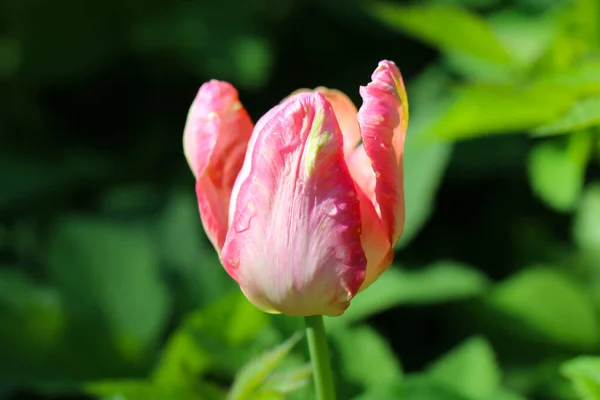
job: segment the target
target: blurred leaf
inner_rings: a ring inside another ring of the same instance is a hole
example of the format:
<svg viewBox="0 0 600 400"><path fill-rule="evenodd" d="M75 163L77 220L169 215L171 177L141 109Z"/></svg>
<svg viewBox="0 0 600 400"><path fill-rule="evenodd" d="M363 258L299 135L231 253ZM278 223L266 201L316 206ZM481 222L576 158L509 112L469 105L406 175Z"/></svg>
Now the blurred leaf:
<svg viewBox="0 0 600 400"><path fill-rule="evenodd" d="M365 389L389 382L398 382L402 380L402 369L391 348L384 338L373 329L365 325L336 331L332 337L337 349L337 356L336 360L339 364L339 369L344 381L358 384Z"/></svg>
<svg viewBox="0 0 600 400"><path fill-rule="evenodd" d="M63 344L63 333L66 323L66 317L60 294L53 288L37 284L15 267L7 267L0 268L0 355L0 381L6 381L26 382L38 379L57 366L54 357Z"/></svg>
<svg viewBox="0 0 600 400"><path fill-rule="evenodd" d="M374 386L364 394L354 398L353 400L431 400L469 400L445 387L433 379L424 375L409 375L400 383L390 383L386 385L382 385Z"/></svg>
<svg viewBox="0 0 600 400"><path fill-rule="evenodd" d="M552 46L542 60L541 64L545 69L558 71L565 70L582 61L593 60L595 57L594 53L597 51L598 37L598 16L599 12L597 0L574 0L558 2L550 13L559 24L560 28Z"/></svg>
<svg viewBox="0 0 600 400"><path fill-rule="evenodd" d="M557 210L565 212L574 210L580 197L584 182L586 167L591 153L592 139L588 132L579 132L569 136L567 146L563 145L561 140L547 140L537 144L532 151L529 158L529 173L532 186L536 194L549 205Z"/></svg>
<svg viewBox="0 0 600 400"><path fill-rule="evenodd" d="M483 293L488 286L488 280L477 271L468 266L453 261L441 261L422 269L414 271L404 271L396 267L391 267L374 283L366 290L355 297L347 311L341 317L325 318L326 325L331 329L343 327L394 307L404 304L428 304L438 302L446 302L476 296Z"/></svg>
<svg viewBox="0 0 600 400"><path fill-rule="evenodd" d="M406 219L401 238L397 246L399 248L405 247L417 234L422 228L430 217L437 192L451 158L452 144L448 143L423 143L423 137L429 136L428 131L436 120L436 116L441 115L444 106L442 93L448 78L438 69L433 68L422 74L408 86L408 92L411 104L411 120L409 125L404 154L404 176Z"/></svg>
<svg viewBox="0 0 600 400"><path fill-rule="evenodd" d="M97 219L78 217L70 217L60 221L52 237L49 252L49 270L54 281L58 284L73 315L81 322L88 324L95 314L108 323L111 334L125 356L136 358L140 356L142 351L156 342L164 327L169 311L169 299L167 290L162 281L152 241L141 229L120 225Z"/></svg>
<svg viewBox="0 0 600 400"><path fill-rule="evenodd" d="M600 357L582 356L568 361L562 365L561 371L563 375L570 379L576 390L582 398L590 400L600 400Z"/></svg>
<svg viewBox="0 0 600 400"><path fill-rule="evenodd" d="M429 375L444 386L469 399L476 400L489 399L499 388L501 377L499 368L496 362L494 352L487 340L481 337L474 337L469 339L437 361L429 368Z"/></svg>
<svg viewBox="0 0 600 400"><path fill-rule="evenodd" d="M492 28L512 58L525 68L531 67L536 61L540 59L550 46L558 29L558 25L555 18L551 18L545 15L535 17L521 13L514 9L506 9L492 15L489 21Z"/></svg>
<svg viewBox="0 0 600 400"><path fill-rule="evenodd" d="M531 267L513 276L495 288L489 300L492 306L505 313L518 319L524 326L534 330L537 335L558 344L578 349L585 349L594 348L598 343L600 333L596 313L592 302L585 292L584 288L555 270L543 267Z"/></svg>
<svg viewBox="0 0 600 400"><path fill-rule="evenodd" d="M565 355L554 352L551 358L538 359L536 355L536 362L522 362L508 365L504 373L506 384L522 393L526 393L531 396L538 395L543 398L547 397L561 399L575 399L575 394L570 384L561 375L559 370L561 365L565 360ZM508 343L515 348L519 355L524 355L530 351L531 347L526 345L517 345L518 341L514 341L514 338L510 338ZM512 329L517 328L516 324L512 324ZM535 336L530 339L535 340L539 338ZM536 353L541 355L551 353Z"/></svg>
<svg viewBox="0 0 600 400"><path fill-rule="evenodd" d="M459 51L491 61L496 63L510 65L512 61L506 50L493 31L479 15L471 13L466 9L448 5L424 5L402 6L384 3L375 3L370 10L374 16L392 28L401 30L443 50L452 50ZM448 29L451 25L452 29Z"/></svg>
<svg viewBox="0 0 600 400"><path fill-rule="evenodd" d="M455 101L447 110L444 117L437 123L434 132L439 139L456 140L479 136L501 133L512 133L518 131L527 130L556 119L570 107L574 100L574 96L567 93L557 92L555 88L540 84L525 88L509 85L474 85L465 87L456 91Z"/></svg>
<svg viewBox="0 0 600 400"><path fill-rule="evenodd" d="M449 68L453 72L473 83L493 83L508 84L514 82L517 77L517 73L513 70L505 66L496 64L487 60L481 59L474 56L456 51L447 51L444 55L444 62Z"/></svg>
<svg viewBox="0 0 600 400"><path fill-rule="evenodd" d="M546 74L539 77L540 84L553 87L560 92L567 92L580 97L592 96L600 94L600 62L594 60L590 60L583 63L571 66L564 70Z"/></svg>
<svg viewBox="0 0 600 400"><path fill-rule="evenodd" d="M571 24L567 27L571 35L585 43L590 47L593 47L597 45L598 41L599 26L598 26L600 10L599 4L597 0L574 0L568 5L572 7L567 15Z"/></svg>
<svg viewBox="0 0 600 400"><path fill-rule="evenodd" d="M597 222L600 221L600 182L595 182L588 186L584 193L578 209L575 215L573 230L575 240L579 247L583 249L596 252L600 251L600 224Z"/></svg>
<svg viewBox="0 0 600 400"><path fill-rule="evenodd" d="M473 8L477 8L479 7L484 8L493 6L498 4L502 0L433 0L437 4L446 4L466 7Z"/></svg>
<svg viewBox="0 0 600 400"><path fill-rule="evenodd" d="M28 204L34 199L53 193L59 193L68 189L73 185L85 183L92 184L100 178L105 176L110 167L106 159L99 158L89 154L66 155L65 157L58 159L41 160L37 157L27 157L4 154L0 154L0 161L0 203L0 208L8 207L12 208L18 205Z"/></svg>
<svg viewBox="0 0 600 400"><path fill-rule="evenodd" d="M145 381L137 380L120 380L118 381L107 381L95 382L84 384L84 391L90 395L108 397L114 397L124 400L222 400L225 394L221 389L199 382L194 391L178 388L162 387Z"/></svg>
<svg viewBox="0 0 600 400"><path fill-rule="evenodd" d="M253 37L249 35L244 35L234 43L232 51L234 63L236 70L238 79L242 82L249 88L259 88L267 82L273 61L271 56L272 50L270 44L265 38L257 37Z"/></svg>
<svg viewBox="0 0 600 400"><path fill-rule="evenodd" d="M0 309L15 314L15 316L19 316L22 321L29 324L35 324L40 323L41 325L36 328L32 326L32 333L44 333L37 339L40 341L52 341L55 335L62 327L64 323L63 306L59 293L53 288L36 284L29 279L26 274L15 267L2 267L0 270Z"/></svg>
<svg viewBox="0 0 600 400"><path fill-rule="evenodd" d="M427 222L432 213L437 192L451 158L452 148L449 144L440 143L424 146L419 146L415 137L407 139L405 148L404 169L405 173L404 178L406 218L403 232L397 248L401 248L407 246L413 238L417 235Z"/></svg>
<svg viewBox="0 0 600 400"><path fill-rule="evenodd" d="M279 346L253 359L242 367L242 369L237 373L234 381L227 398L231 400L238 400L253 399L255 394L271 372L276 368L303 336L298 333Z"/></svg>
<svg viewBox="0 0 600 400"><path fill-rule="evenodd" d="M488 399L489 400L527 400L524 396L518 393L505 388L498 388L498 390L491 395Z"/></svg>
<svg viewBox="0 0 600 400"><path fill-rule="evenodd" d="M0 36L0 78L12 77L18 70L22 61L22 49L20 43L15 38L4 36Z"/></svg>
<svg viewBox="0 0 600 400"><path fill-rule="evenodd" d="M161 194L156 187L141 183L127 183L129 184L111 188L104 193L101 200L102 209L110 215L124 216L130 218L133 216L154 213L162 198Z"/></svg>
<svg viewBox="0 0 600 400"><path fill-rule="evenodd" d="M260 388L260 392L265 392L283 394L291 393L306 386L311 381L312 373L312 366L310 363L302 366L281 372L276 372L269 375L263 382Z"/></svg>
<svg viewBox="0 0 600 400"><path fill-rule="evenodd" d="M580 130L595 126L600 125L600 96L586 98L575 102L571 108L558 119L548 124L536 128L531 132L537 135L545 135L562 134Z"/></svg>
<svg viewBox="0 0 600 400"><path fill-rule="evenodd" d="M207 307L190 315L168 340L160 361L153 375L154 379L158 384L179 387L188 387L196 382L199 376L210 369L215 369L231 375L244 364L260 344L258 333L263 331L268 322L268 316L256 308L238 291Z"/></svg>
<svg viewBox="0 0 600 400"><path fill-rule="evenodd" d="M162 256L173 269L179 280L187 299L192 307L201 307L215 301L236 288L235 281L229 277L220 262L216 251L208 241L203 233L197 203L192 191L185 192L177 191L171 195L162 215L158 221L157 232L157 238Z"/></svg>

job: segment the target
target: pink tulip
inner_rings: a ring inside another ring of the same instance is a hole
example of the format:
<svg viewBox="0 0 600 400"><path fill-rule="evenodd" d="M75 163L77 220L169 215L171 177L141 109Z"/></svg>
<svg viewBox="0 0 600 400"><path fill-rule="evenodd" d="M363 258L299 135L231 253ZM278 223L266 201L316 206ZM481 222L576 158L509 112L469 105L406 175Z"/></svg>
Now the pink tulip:
<svg viewBox="0 0 600 400"><path fill-rule="evenodd" d="M337 316L343 313L356 293L372 284L391 265L394 247L401 235L405 219L403 181L403 148L408 119L408 102L401 74L393 61L381 61L373 74L371 83L359 89L363 102L359 112L348 97L341 92L320 87L312 91L304 89L292 94L260 119L254 127L248 114L239 102L237 91L228 83L212 80L201 87L189 112L184 135L185 155L197 180L196 189L202 223L228 274L237 282L248 299L259 308L269 313L284 313L296 316L324 315Z"/></svg>

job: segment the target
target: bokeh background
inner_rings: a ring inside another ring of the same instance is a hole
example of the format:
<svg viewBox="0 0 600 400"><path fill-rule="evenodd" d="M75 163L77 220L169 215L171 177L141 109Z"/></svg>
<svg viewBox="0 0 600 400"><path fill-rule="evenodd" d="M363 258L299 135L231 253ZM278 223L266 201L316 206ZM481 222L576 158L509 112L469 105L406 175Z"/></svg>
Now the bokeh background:
<svg viewBox="0 0 600 400"><path fill-rule="evenodd" d="M248 303L224 271L203 232L194 197L194 182L182 153L181 138L188 109L201 83L212 78L231 81L240 91L241 100L255 120L294 89L322 85L343 90L360 106L359 86L366 84L380 59L392 59L401 67L408 89L411 115L405 155L407 224L393 265L371 289L359 295L343 317L327 320L339 399L474 400L600 399L600 224L600 25L598 0L420 0L412 3L347 0L1 0L0 5L0 399L224 399L312 399L305 342L293 334L303 327L300 319L263 314Z"/></svg>

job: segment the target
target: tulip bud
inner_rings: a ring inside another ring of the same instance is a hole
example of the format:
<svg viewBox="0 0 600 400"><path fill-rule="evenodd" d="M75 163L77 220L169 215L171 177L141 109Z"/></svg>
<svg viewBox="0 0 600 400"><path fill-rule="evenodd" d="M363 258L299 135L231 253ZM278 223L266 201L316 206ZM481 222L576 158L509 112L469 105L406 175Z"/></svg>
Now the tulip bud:
<svg viewBox="0 0 600 400"><path fill-rule="evenodd" d="M290 98L264 123L262 130L255 130L241 173L236 182L231 203L231 225L222 254L222 261L229 274L237 281L248 298L262 309L273 312L282 312L292 315L311 315L315 314L338 315L344 311L364 279L366 260L360 241L360 206L355 186L343 157L343 139L332 108L321 93L301 93Z"/></svg>
<svg viewBox="0 0 600 400"><path fill-rule="evenodd" d="M314 91L302 90L290 96L263 116L252 130L251 122L237 99L237 93L228 83L213 81L203 85L192 107L184 135L185 154L197 180L197 193L202 222L228 273L237 282L248 299L264 311L301 316L321 314L335 316L343 313L356 293L371 284L391 264L394 246L401 234L404 222L404 203L402 157L408 114L406 94L400 73L393 62L382 61L372 77L372 82L361 90L363 104L358 112L350 99L341 92L320 87Z"/></svg>

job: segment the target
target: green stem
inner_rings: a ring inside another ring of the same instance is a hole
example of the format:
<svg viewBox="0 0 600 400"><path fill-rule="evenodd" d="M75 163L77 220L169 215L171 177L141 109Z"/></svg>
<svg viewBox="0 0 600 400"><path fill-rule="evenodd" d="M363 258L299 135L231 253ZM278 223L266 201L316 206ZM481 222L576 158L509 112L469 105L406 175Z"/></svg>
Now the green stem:
<svg viewBox="0 0 600 400"><path fill-rule="evenodd" d="M323 319L321 315L305 317L306 332L313 371L313 379L315 383L316 396L316 400L335 400L335 394L332 377L329 356L327 341L325 330L323 323Z"/></svg>

